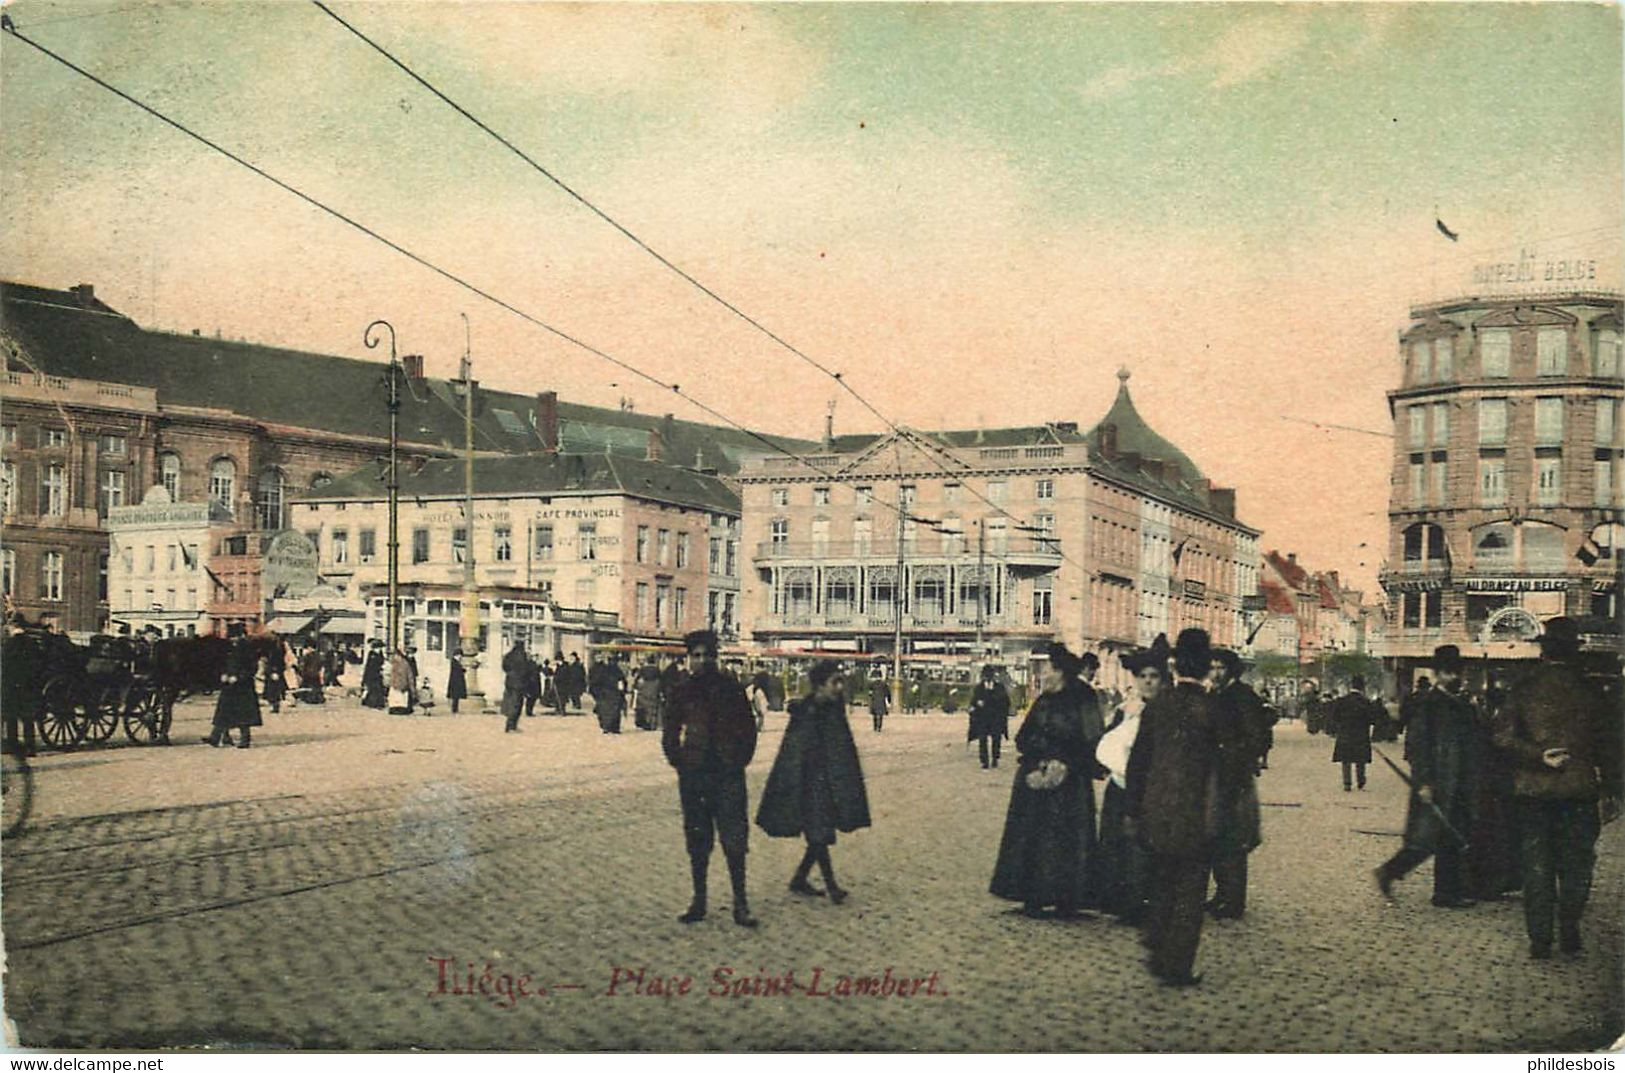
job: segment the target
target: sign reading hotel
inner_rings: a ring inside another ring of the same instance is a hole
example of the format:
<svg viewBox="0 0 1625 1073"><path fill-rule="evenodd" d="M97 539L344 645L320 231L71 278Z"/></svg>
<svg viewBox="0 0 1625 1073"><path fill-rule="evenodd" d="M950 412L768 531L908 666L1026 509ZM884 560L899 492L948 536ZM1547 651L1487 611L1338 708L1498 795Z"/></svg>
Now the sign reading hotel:
<svg viewBox="0 0 1625 1073"><path fill-rule="evenodd" d="M1473 265L1471 276L1472 287L1483 290L1526 289L1536 290L1569 289L1597 284L1597 259L1585 257L1540 257L1534 249L1524 248L1514 260Z"/></svg>

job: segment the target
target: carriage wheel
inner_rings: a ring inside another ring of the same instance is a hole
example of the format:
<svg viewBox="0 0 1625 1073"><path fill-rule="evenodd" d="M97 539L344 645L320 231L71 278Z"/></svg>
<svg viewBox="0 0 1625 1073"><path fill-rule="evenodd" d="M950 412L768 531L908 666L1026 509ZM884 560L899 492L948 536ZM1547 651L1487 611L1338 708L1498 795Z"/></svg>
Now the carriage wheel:
<svg viewBox="0 0 1625 1073"><path fill-rule="evenodd" d="M99 743L107 741L119 727L123 696L123 691L115 686L108 686L100 690L93 705L87 710L84 740L88 742Z"/></svg>
<svg viewBox="0 0 1625 1073"><path fill-rule="evenodd" d="M157 692L147 687L135 686L130 690L123 716L124 729L129 740L138 744L151 744L156 739L162 714L161 700Z"/></svg>
<svg viewBox="0 0 1625 1073"><path fill-rule="evenodd" d="M77 744L84 733L89 705L82 691L72 679L59 676L49 680L42 691L42 706L40 716L40 734L46 743L56 748L67 748Z"/></svg>

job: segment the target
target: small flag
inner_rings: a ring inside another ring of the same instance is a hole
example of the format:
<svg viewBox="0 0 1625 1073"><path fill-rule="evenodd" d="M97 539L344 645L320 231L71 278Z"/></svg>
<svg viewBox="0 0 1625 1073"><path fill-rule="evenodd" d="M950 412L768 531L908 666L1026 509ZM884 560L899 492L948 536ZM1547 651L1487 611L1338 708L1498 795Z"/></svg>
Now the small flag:
<svg viewBox="0 0 1625 1073"><path fill-rule="evenodd" d="M180 549L184 563L188 569L196 569L196 564L187 546L183 543L177 541L177 545Z"/></svg>
<svg viewBox="0 0 1625 1073"><path fill-rule="evenodd" d="M1454 242L1459 240L1459 234L1451 229L1440 219L1436 216L1436 227L1441 234L1448 239Z"/></svg>
<svg viewBox="0 0 1625 1073"><path fill-rule="evenodd" d="M1189 541L1188 537L1179 543L1173 550L1172 555L1173 566L1178 567L1185 548Z"/></svg>
<svg viewBox="0 0 1625 1073"><path fill-rule="evenodd" d="M1600 547L1591 539L1587 539L1578 549L1575 557L1584 565L1588 567L1594 565L1602 556Z"/></svg>

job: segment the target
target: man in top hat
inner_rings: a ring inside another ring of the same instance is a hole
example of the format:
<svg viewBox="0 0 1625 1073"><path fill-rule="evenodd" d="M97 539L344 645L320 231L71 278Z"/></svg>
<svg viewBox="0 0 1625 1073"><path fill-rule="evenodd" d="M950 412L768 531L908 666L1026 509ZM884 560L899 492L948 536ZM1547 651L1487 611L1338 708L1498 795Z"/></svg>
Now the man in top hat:
<svg viewBox="0 0 1625 1073"><path fill-rule="evenodd" d="M750 914L746 886L746 859L748 832L745 769L754 753L758 734L753 713L740 684L717 666L718 640L715 632L703 630L690 633L683 638L688 657L688 674L675 683L662 735L663 752L677 773L686 845L690 858L693 895L689 909L677 919L684 924L703 920L707 912L707 874L714 841L720 839L729 872L733 897L732 919L740 926L755 927L758 921Z"/></svg>
<svg viewBox="0 0 1625 1073"><path fill-rule="evenodd" d="M1008 723L1010 711L1009 697L998 677L998 668L990 664L983 667L979 682L974 691L969 708L968 740L978 741L981 766L987 770L990 766L990 741L991 745L991 768L997 768L1000 757L1002 740L1008 737Z"/></svg>
<svg viewBox="0 0 1625 1073"><path fill-rule="evenodd" d="M1192 971L1204 916L1203 909L1216 832L1209 803L1210 781L1216 778L1220 754L1216 737L1214 702L1205 685L1212 661L1209 634L1195 627L1181 631L1174 648L1175 683L1146 704L1127 768L1127 814L1149 854L1149 905L1145 922L1145 941L1151 952L1150 970L1168 986L1192 986L1200 981Z"/></svg>
<svg viewBox="0 0 1625 1073"><path fill-rule="evenodd" d="M1526 927L1533 959L1550 957L1555 916L1560 947L1565 954L1577 955L1581 949L1580 922L1589 894L1600 825L1618 815L1621 784L1619 709L1609 707L1601 692L1579 670L1580 638L1575 621L1561 616L1547 621L1540 639L1541 660L1535 670L1513 687L1494 719L1494 743L1511 756L1514 766L1514 805L1518 821Z"/></svg>
<svg viewBox="0 0 1625 1073"><path fill-rule="evenodd" d="M1470 830L1477 714L1475 704L1465 691L1462 677L1464 663L1458 646L1444 645L1435 648L1432 664L1436 686L1419 702L1406 736L1411 765L1411 792L1402 848L1376 870L1376 879L1383 896L1391 896L1391 885L1432 856L1434 860L1433 906L1459 909L1474 904L1466 895L1463 862L1466 832Z"/></svg>
<svg viewBox="0 0 1625 1073"><path fill-rule="evenodd" d="M1372 731L1386 714L1378 704L1365 696L1363 676L1353 675L1347 693L1331 703L1328 713L1329 729L1335 739L1333 761L1340 764L1344 792L1351 792L1356 780L1359 789L1363 791L1367 783L1366 769L1372 758Z"/></svg>
<svg viewBox="0 0 1625 1073"><path fill-rule="evenodd" d="M1248 854L1261 843L1261 827L1256 780L1271 746L1273 720L1259 696L1241 679L1243 664L1238 654L1225 648L1213 651L1210 682L1214 704L1215 731L1219 753L1218 778L1218 827L1212 868L1215 895L1206 908L1216 918L1240 918L1245 912Z"/></svg>

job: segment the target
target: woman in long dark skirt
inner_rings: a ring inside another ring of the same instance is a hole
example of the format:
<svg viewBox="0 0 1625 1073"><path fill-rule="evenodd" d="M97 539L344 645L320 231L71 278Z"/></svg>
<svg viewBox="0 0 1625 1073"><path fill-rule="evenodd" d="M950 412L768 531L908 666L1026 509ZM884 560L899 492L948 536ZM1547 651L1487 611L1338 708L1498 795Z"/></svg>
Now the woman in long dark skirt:
<svg viewBox="0 0 1625 1073"><path fill-rule="evenodd" d="M836 662L822 660L808 675L814 692L790 704L788 726L761 798L756 822L770 837L804 837L808 846L788 886L792 893L810 897L828 896L838 906L849 896L837 883L829 851L838 831L850 832L871 825L862 770L846 714L845 681ZM825 882L822 889L808 882L810 871L816 863Z"/></svg>
<svg viewBox="0 0 1625 1073"><path fill-rule="evenodd" d="M1059 918L1075 917L1091 900L1091 875L1097 854L1092 780L1095 768L1094 747L1103 732L1098 708L1076 681L1081 661L1062 645L1052 644L1039 676L1041 689L1014 740L1019 760L990 891L997 896L1023 903L1021 912L1036 918L1053 905Z"/></svg>
<svg viewBox="0 0 1625 1073"><path fill-rule="evenodd" d="M1100 856L1097 880L1100 908L1130 925L1142 922L1147 904L1148 861L1144 850L1127 828L1127 770L1144 706L1158 695L1167 681L1169 649L1165 637L1159 636L1150 649L1121 655L1121 664L1135 677L1134 693L1116 708L1095 753L1100 772L1106 780L1100 815Z"/></svg>
<svg viewBox="0 0 1625 1073"><path fill-rule="evenodd" d="M449 668L446 695L452 714L458 713L460 701L467 697L467 687L466 672L460 651L453 650L449 657Z"/></svg>

